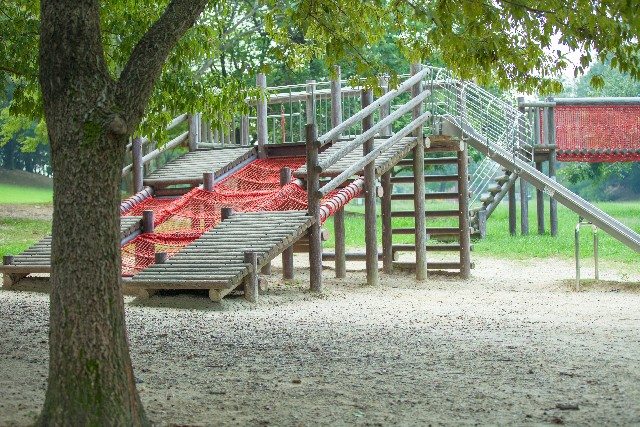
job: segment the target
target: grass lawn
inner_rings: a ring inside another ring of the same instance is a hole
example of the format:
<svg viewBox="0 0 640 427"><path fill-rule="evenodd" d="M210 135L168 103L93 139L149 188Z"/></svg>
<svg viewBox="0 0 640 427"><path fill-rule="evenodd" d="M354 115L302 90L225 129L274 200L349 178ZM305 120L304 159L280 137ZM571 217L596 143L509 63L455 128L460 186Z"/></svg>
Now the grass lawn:
<svg viewBox="0 0 640 427"><path fill-rule="evenodd" d="M23 251L30 246L47 235L51 232L51 220L40 220L13 218L4 218L0 217L0 255L16 255Z"/></svg>
<svg viewBox="0 0 640 427"><path fill-rule="evenodd" d="M12 184L0 183L0 204L45 204L52 203L53 197L53 191L49 188L28 187Z"/></svg>
<svg viewBox="0 0 640 427"><path fill-rule="evenodd" d="M487 221L487 238L474 241L474 254L517 259L536 258L551 258L558 257L569 259L574 257L574 232L579 216L558 203L559 234L556 238L549 235L548 200L545 205L546 226L545 235L537 235L536 212L536 205L534 200L529 205L530 234L526 236L510 236L508 225L508 207L506 203L501 204ZM640 255L600 230L599 231L599 256L601 260L616 261L628 264L635 264L633 268L640 268ZM640 233L640 202L603 202L595 205L634 230ZM345 208L345 220L347 247L364 247L364 207L353 204ZM583 228L580 233L581 241L580 248L582 258L593 257L593 235L590 228ZM457 226L457 219L445 218L436 220L427 220L427 226ZM332 237L323 245L329 250L334 247L333 232L333 220L328 220L323 227L330 230ZM393 218L393 227L412 227L413 219ZM413 243L412 236L402 235L394 235L394 243ZM455 204L438 204L438 209L453 209ZM381 222L378 218L378 227L379 243L381 240ZM427 210L433 209L434 202L427 202ZM411 208L411 202L407 202L406 210ZM518 230L520 220L518 216Z"/></svg>

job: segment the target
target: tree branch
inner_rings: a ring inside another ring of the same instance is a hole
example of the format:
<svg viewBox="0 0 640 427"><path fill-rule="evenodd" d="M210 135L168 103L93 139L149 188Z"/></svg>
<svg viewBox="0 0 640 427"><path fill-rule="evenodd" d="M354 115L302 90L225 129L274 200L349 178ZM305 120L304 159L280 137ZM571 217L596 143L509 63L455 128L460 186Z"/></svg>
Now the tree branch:
<svg viewBox="0 0 640 427"><path fill-rule="evenodd" d="M152 93L154 85L161 73L164 64L169 54L179 40L193 25L202 12L208 0L172 0L162 15L145 34L136 46L120 77L117 87L117 101L127 124L128 131L132 132L138 124L143 116L145 107Z"/></svg>

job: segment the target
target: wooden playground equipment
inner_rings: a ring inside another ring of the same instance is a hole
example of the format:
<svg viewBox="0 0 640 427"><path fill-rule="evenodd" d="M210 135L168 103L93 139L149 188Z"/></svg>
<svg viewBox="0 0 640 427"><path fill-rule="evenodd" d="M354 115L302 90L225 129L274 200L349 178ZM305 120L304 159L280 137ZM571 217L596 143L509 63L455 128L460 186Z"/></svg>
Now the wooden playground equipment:
<svg viewBox="0 0 640 427"><path fill-rule="evenodd" d="M519 176L635 250L640 252L640 236L555 182L555 171L550 168L550 178L541 172L544 158L555 164L556 155L575 155L556 145L555 100L513 107L473 84L454 79L442 68L413 66L411 75L393 91L381 78L381 95L375 100L371 90L343 87L339 76L330 82L267 88L264 75L257 76L257 84L267 95L253 103L256 115L242 117L215 130L197 114L178 116L168 129L187 129L162 147L154 147L146 138L134 138L129 147L133 162L123 168L123 176L133 174L134 195L121 203L123 286L146 297L161 289L208 289L211 300L218 301L237 288L251 301L257 301L259 273L270 274L270 261L281 254L284 279L293 279L293 252L309 252L311 290L322 291L322 262L334 261L336 277L345 277L347 260L366 260L367 284L377 285L380 259L383 273L392 274L395 269L414 270L417 280L426 280L428 270L448 270L468 279L472 268L470 234L481 232L488 215L503 196L512 191ZM8 256L3 259L4 287L9 288L28 274L50 272L50 237L14 257ZM365 252L346 252L345 244L344 206L359 196L364 198ZM495 175L495 166L481 164L472 178L469 172L468 146L472 146L505 169L482 202L484 206L470 215L470 196ZM171 149L187 146L189 151L145 174L145 167ZM322 225L331 216L334 222L335 252L323 252L322 242L328 236ZM425 175L425 165L455 167L456 173ZM430 227L427 221L439 217L455 217L456 226ZM377 198L381 198L382 243L377 242ZM453 207L437 210L432 200L449 200ZM397 260L401 251L415 254L411 262ZM395 243L394 236L412 236L413 243ZM424 183L442 183L439 191L429 191ZM409 218L410 226L394 224L394 218ZM637 148L605 155L638 154ZM255 129L255 144L252 140L251 129ZM449 191L441 191L454 182Z"/></svg>

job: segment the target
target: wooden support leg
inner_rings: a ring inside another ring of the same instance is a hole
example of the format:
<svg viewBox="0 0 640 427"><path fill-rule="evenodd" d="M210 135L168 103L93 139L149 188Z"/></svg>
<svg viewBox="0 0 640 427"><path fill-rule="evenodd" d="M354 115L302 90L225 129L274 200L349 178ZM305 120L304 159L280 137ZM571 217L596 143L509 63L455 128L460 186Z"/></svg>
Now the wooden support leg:
<svg viewBox="0 0 640 427"><path fill-rule="evenodd" d="M459 210L459 231L460 253L460 276L464 279L468 279L470 275L471 264L470 259L470 242L469 219L468 170L467 147L465 142L464 149L457 153L458 161L458 188Z"/></svg>
<svg viewBox="0 0 640 427"><path fill-rule="evenodd" d="M515 184L509 188L508 194L509 218L509 231L510 235L515 236L517 232L516 227L516 213L515 188Z"/></svg>
<svg viewBox="0 0 640 427"><path fill-rule="evenodd" d="M383 263L383 272L390 275L393 271L392 229L391 210L391 195L392 191L391 176L391 172L388 171L381 176L383 194L382 195L381 207L382 225L382 241Z"/></svg>
<svg viewBox="0 0 640 427"><path fill-rule="evenodd" d="M139 293L139 297L142 299L148 299L150 298L157 293L157 290L155 289L148 289L144 288L146 289L140 289Z"/></svg>
<svg viewBox="0 0 640 427"><path fill-rule="evenodd" d="M520 178L520 191L521 219L521 235L525 236L529 234L529 226L528 203L528 183L524 180Z"/></svg>
<svg viewBox="0 0 640 427"><path fill-rule="evenodd" d="M3 289L10 289L11 287L14 283L14 279L12 274L6 272L4 273L3 274ZM4 255L3 258L3 265L10 265L14 262L14 258L15 259L13 255Z"/></svg>
<svg viewBox="0 0 640 427"><path fill-rule="evenodd" d="M271 273L271 262L267 262L261 269L261 274L268 275L272 274Z"/></svg>
<svg viewBox="0 0 640 427"><path fill-rule="evenodd" d="M314 124L307 124L305 128L306 136L307 174L308 212L315 220L314 224L310 227L308 232L309 240L310 281L310 290L316 292L321 292L323 287L322 268L322 251L320 215L320 199L318 195L319 185L319 176L317 171L319 146L317 139L317 130Z"/></svg>
<svg viewBox="0 0 640 427"><path fill-rule="evenodd" d="M294 278L294 272L293 249L293 244L286 249L282 253L282 261L283 275L283 279L290 280Z"/></svg>
<svg viewBox="0 0 640 427"><path fill-rule="evenodd" d="M244 293L245 297L248 301L253 303L257 302L258 292L258 279L257 256L256 252L250 251L246 251L244 254L244 262L250 264L250 273L245 277L244 282Z"/></svg>
<svg viewBox="0 0 640 427"><path fill-rule="evenodd" d="M215 289L210 289L209 292L209 297L211 301L219 303L222 301L222 296L219 290Z"/></svg>
<svg viewBox="0 0 640 427"><path fill-rule="evenodd" d="M538 234L542 235L545 231L544 210L544 191L537 189L536 192L537 221ZM536 169L540 172L543 172L542 162L536 162L535 165Z"/></svg>

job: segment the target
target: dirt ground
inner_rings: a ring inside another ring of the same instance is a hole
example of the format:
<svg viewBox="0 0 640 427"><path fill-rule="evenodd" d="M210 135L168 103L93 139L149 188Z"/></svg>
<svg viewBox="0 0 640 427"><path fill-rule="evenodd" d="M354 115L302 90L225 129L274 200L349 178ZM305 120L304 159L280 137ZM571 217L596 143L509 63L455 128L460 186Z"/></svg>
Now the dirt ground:
<svg viewBox="0 0 640 427"><path fill-rule="evenodd" d="M307 292L307 269L298 267L295 282L280 282L277 264L269 278L269 289L255 306L236 296L227 297L222 304L214 304L203 294L161 294L146 300L125 296L132 357L141 397L150 418L161 426L276 425L281 426L344 425L640 425L640 270L616 265L601 266L601 284L587 284L580 293L572 291L573 265L567 261L539 260L505 262L486 258L478 259L470 281L435 274L420 284L407 274L381 275L381 285L367 288L362 264L351 264L347 280L336 280L331 269L325 270L325 290L321 295ZM23 426L33 422L43 402L47 371L48 296L29 290L0 291L0 426ZM305 257L296 258L297 266L305 265ZM593 274L586 266L582 276Z"/></svg>

